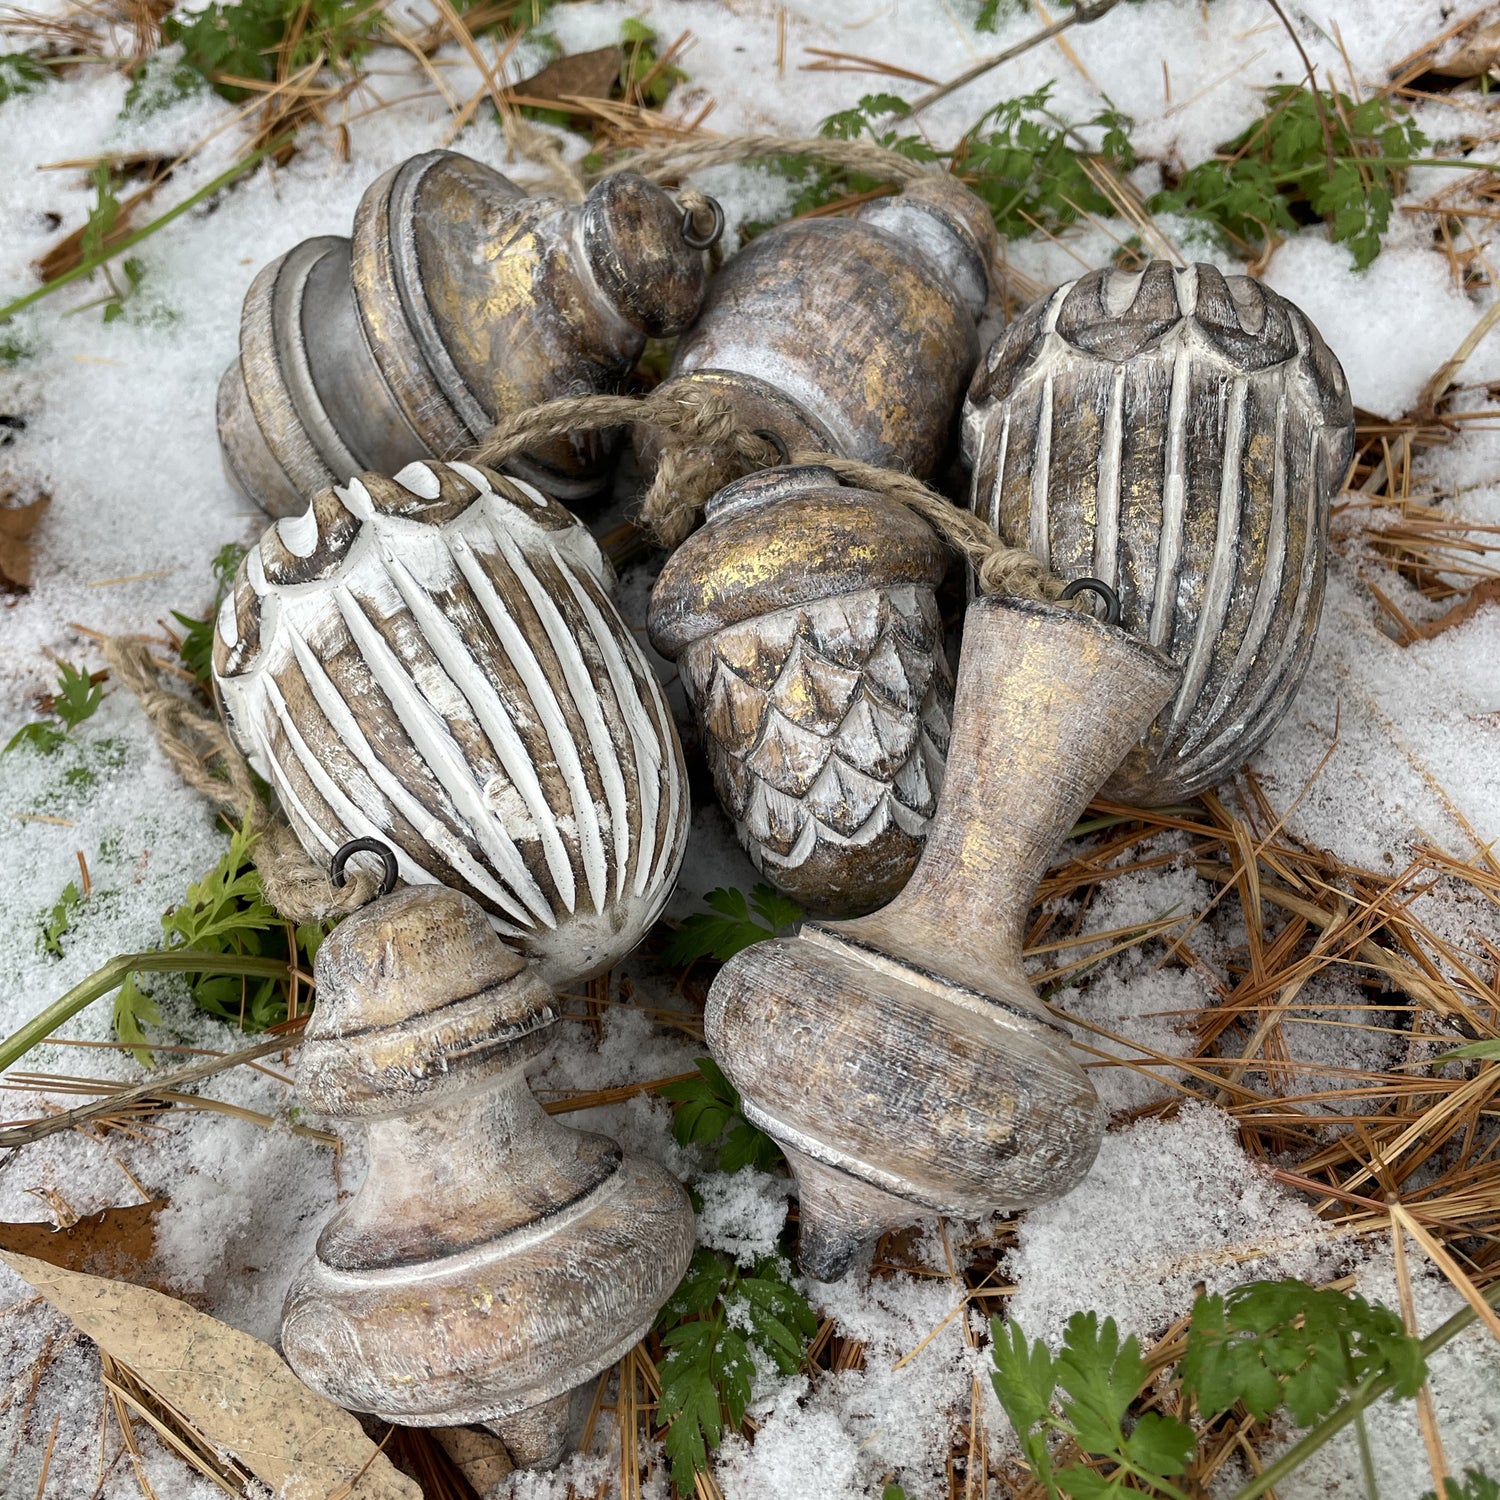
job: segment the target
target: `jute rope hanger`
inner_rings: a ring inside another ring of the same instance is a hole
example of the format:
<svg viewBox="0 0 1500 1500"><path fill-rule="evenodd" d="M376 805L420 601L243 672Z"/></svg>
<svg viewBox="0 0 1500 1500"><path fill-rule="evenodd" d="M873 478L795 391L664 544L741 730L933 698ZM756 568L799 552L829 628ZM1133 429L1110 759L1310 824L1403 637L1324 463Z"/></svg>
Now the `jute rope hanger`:
<svg viewBox="0 0 1500 1500"><path fill-rule="evenodd" d="M1046 602L1057 602L1066 586L1026 549L1009 546L980 516L956 506L912 476L814 449L798 449L785 454L769 437L741 425L727 399L717 392L660 388L644 397L601 395L565 398L537 407L499 424L469 456L475 462L497 466L545 439L630 424L649 426L666 437L655 477L642 502L641 518L645 528L670 549L686 538L706 500L741 473L782 461L827 467L844 482L889 496L923 517L973 567L979 590Z"/></svg>

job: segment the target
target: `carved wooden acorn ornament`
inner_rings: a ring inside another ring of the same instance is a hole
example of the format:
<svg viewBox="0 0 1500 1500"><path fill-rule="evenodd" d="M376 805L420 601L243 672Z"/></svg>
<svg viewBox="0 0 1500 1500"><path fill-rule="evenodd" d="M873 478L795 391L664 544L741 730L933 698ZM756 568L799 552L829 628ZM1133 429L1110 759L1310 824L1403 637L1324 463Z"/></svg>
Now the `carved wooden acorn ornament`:
<svg viewBox="0 0 1500 1500"><path fill-rule="evenodd" d="M934 591L949 563L947 550L927 523L898 501L842 485L829 469L807 466L763 470L725 488L707 504L707 522L668 559L654 588L647 622L652 644L679 667L720 800L758 870L812 914L843 915L880 905L902 888L914 867L936 806L949 734L953 688Z"/></svg>
<svg viewBox="0 0 1500 1500"><path fill-rule="evenodd" d="M352 240L328 235L304 241L259 273L244 300L238 360L225 372L218 394L218 428L226 473L239 491L273 515L295 514L319 491L366 469L388 474L421 457L456 457L482 439L496 421L557 397L614 390L637 362L648 338L676 334L692 320L702 301L706 277L704 249L718 233L700 237L691 216L657 185L627 172L605 177L580 204L530 196L500 173L457 153L432 150L380 176L360 200ZM594 494L607 480L608 445L583 435L542 443L506 466L564 500Z"/></svg>
<svg viewBox="0 0 1500 1500"><path fill-rule="evenodd" d="M1324 592L1330 507L1352 459L1354 427L1349 390L1339 363L1302 312L1261 283L1201 265L1178 269L1158 260L1141 273L1100 270L1050 292L1006 331L974 378L965 409L964 446L973 470L972 509L1063 575L1090 573L1119 591L1123 626L1183 664L1179 691L1105 788L1109 797L1140 806L1174 803L1225 780L1266 739L1289 706L1311 658Z"/></svg>
<svg viewBox="0 0 1500 1500"><path fill-rule="evenodd" d="M861 206L853 215L789 221L764 232L728 261L714 278L701 315L679 341L663 394L680 389L718 392L729 400L741 425L774 433L788 449L809 447L923 477L933 471L949 442L964 388L980 356L976 326L988 300L997 241L993 220L984 204L955 178L937 171L886 197ZM653 467L658 438L638 428L635 440L644 470Z"/></svg>
<svg viewBox="0 0 1500 1500"><path fill-rule="evenodd" d="M706 1011L706 1037L716 1059L742 1096L742 1112L783 1146L799 1185L802 1268L819 1279L837 1279L880 1233L934 1213L974 1218L1048 1201L1077 1184L1096 1154L1103 1123L1093 1087L1071 1054L1067 1030L1047 1014L1027 980L1020 953L1028 908L1046 866L1086 802L1173 693L1176 669L1148 644L1067 608L986 596L969 607L958 677L952 738L942 798L921 859L905 889L881 911L846 922L806 922L797 937L756 943L731 959L713 982Z"/></svg>
<svg viewBox="0 0 1500 1500"><path fill-rule="evenodd" d="M570 1392L614 1362L642 1338L688 1267L695 1239L692 1209L682 1185L654 1162L624 1154L611 1139L562 1127L537 1106L523 1071L544 1045L560 1010L532 967L496 937L477 903L457 891L427 885L388 894L344 921L324 942L317 956L318 1003L305 1033L296 1077L300 1099L322 1114L364 1125L370 1162L363 1185L321 1232L314 1255L295 1276L284 1302L281 1345L301 1380L348 1409L413 1426L489 1425L521 1467L546 1467L560 1460L566 1445Z"/></svg>
<svg viewBox="0 0 1500 1500"><path fill-rule="evenodd" d="M395 849L404 881L448 884L477 900L498 932L536 960L544 979L558 985L604 970L632 949L669 899L685 847L690 812L681 749L660 685L610 598L613 573L588 531L564 508L527 484L466 464L417 463L391 479L368 473L320 494L303 515L274 523L245 558L216 625L213 678L227 726L238 747L273 788L304 848L320 863L351 838L376 837Z"/></svg>

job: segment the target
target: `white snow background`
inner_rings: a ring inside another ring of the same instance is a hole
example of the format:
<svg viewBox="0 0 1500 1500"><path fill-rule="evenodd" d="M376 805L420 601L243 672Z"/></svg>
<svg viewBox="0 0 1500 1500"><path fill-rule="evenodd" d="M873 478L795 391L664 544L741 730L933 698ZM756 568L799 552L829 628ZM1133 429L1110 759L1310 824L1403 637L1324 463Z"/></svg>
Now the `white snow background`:
<svg viewBox="0 0 1500 1500"><path fill-rule="evenodd" d="M347 110L351 161L338 160L331 136L307 127L289 166L262 168L141 245L145 289L125 317L104 325L86 283L48 297L12 324L34 353L0 375L0 410L26 419L0 452L0 491L51 495L29 594L0 598L0 743L30 718L60 659L101 666L95 632L154 632L169 610L204 611L213 553L262 526L223 481L214 432L214 386L235 351L239 306L255 270L306 236L346 232L363 188L399 159L450 141L451 113L406 54L391 48ZM1329 755L1288 830L1364 868L1401 867L1418 836L1465 858L1500 833L1500 605L1431 641L1398 647L1350 563L1335 558L1318 648L1301 695L1255 765L1283 809ZM1222 1112L1198 1106L1112 1133L1082 1187L1027 1217L1007 1273L1017 1289L1009 1307L1033 1334L1055 1335L1074 1308L1097 1308L1149 1340L1188 1309L1197 1282L1219 1289L1259 1275L1356 1276L1361 1291L1395 1305L1388 1241L1343 1238L1247 1158ZM113 684L75 751L0 756L0 1034L13 1029L112 956L157 942L160 913L219 858L224 838L157 751L133 701ZM336 1177L332 1151L290 1129L290 1089L265 1074L242 1068L212 1080L211 1095L273 1117L271 1129L216 1113L172 1113L144 1140L62 1133L0 1159L0 1220L47 1219L50 1192L77 1214L165 1194L158 1249L174 1285L234 1325L274 1342L283 1288L362 1162L353 1142ZM975 1391L993 1443L1007 1446L1006 1425L970 1339L940 1239L928 1234L931 1274L809 1288L816 1305L867 1348L864 1370L759 1385L756 1442L726 1439L717 1474L728 1500L876 1497L891 1477L921 1500L947 1493L944 1462ZM807 70L810 46L875 55L940 80L1036 30L1038 14L1003 14L997 35L975 33L976 0L608 0L556 7L546 21L568 52L613 42L625 16L640 15L666 40L693 31L671 112L691 116L712 97L711 130L811 133L823 117L875 90L915 96L924 86L869 74ZM1196 163L1257 116L1264 87L1303 76L1293 45L1265 0L1142 0L996 70L922 116L932 140L947 145L990 103L1054 81L1059 113L1086 120L1108 101L1132 117L1139 150ZM1343 363L1358 407L1397 419L1483 314L1493 294L1458 291L1428 222L1396 211L1383 255L1364 273L1315 226L1277 249L1265 280L1308 312ZM206 95L139 122L120 119L126 79L104 68L86 68L0 107L0 303L33 287L32 261L85 219L93 194L84 170L52 164L134 149L175 154L231 119L233 107ZM47 1495L110 1500L142 1493L127 1464L98 1483L101 1398L95 1354L8 1272L0 1272L0 1488L7 1497L35 1495L49 1433L56 1432ZM1288 8L1317 67L1366 88L1465 10L1433 0L1310 0ZM1127 952L1059 1001L1147 1046L1176 1050L1175 1019L1213 997L1192 972L1158 971ZM558 1047L539 1085L587 1089L685 1071L701 1049L618 1006L597 1048L579 1027ZM1471 1329L1433 1363L1436 1409L1453 1469L1500 1455L1500 1350ZM786 1214L785 1184L751 1171L702 1179L701 1241L747 1259L773 1247ZM1500 523L1500 434L1477 424L1423 459L1418 480L1457 516ZM1164 866L1110 884L1087 918L1097 931L1205 905L1212 889L1188 869ZM1372 1435L1384 1500L1414 1500L1431 1482L1410 1406L1381 1410ZM639 1099L570 1117L690 1174L700 1168L671 1142L666 1104ZM1107 258L1118 224L1007 247L1010 265L1047 285ZM690 911L706 888L755 880L715 819L702 819L674 911ZM702 174L735 223L784 211L785 191L773 175L738 167ZM1332 1446L1278 1491L1286 1499L1359 1492L1353 1441ZM591 1493L609 1471L607 1416L594 1447L555 1475L515 1479L515 1496ZM153 213L208 182L241 154L244 127L230 124L173 177ZM38 922L77 873L82 850L95 887L56 960L41 950ZM162 1042L229 1049L238 1038L164 986ZM128 1054L45 1046L26 1057L25 1068L98 1077L137 1076ZM146 1474L161 1500L218 1494L143 1434ZM1108 1107L1122 1111L1162 1097L1168 1085L1123 1068L1094 1071ZM486 109L451 144L527 182ZM1411 1258L1424 1331L1455 1310L1457 1298L1417 1253ZM1461 372L1477 410L1500 371L1500 339L1486 338ZM1435 141L1474 125L1456 104L1426 103L1414 113ZM1445 911L1435 896L1427 920L1498 940L1494 911ZM451 46L435 62L460 98L481 83L471 62ZM1297 1054L1332 1065L1359 1064L1342 1029ZM72 1038L107 1040L110 1005L101 1001L64 1028ZM524 43L506 65L515 81L546 59ZM38 1096L10 1094L0 1113L34 1115ZM1444 180L1431 170L1413 175L1407 202ZM0 53L25 46L0 16ZM66 778L81 763L96 775L85 790ZM785 67L777 68L778 15L785 15ZM1425 601L1395 594L1418 617Z"/></svg>

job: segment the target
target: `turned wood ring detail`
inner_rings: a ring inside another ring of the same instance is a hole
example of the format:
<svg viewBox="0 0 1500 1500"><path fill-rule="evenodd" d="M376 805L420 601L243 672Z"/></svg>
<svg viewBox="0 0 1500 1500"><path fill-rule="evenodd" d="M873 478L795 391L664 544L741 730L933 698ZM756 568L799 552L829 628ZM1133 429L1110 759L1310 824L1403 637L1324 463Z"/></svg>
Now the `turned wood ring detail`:
<svg viewBox="0 0 1500 1500"><path fill-rule="evenodd" d="M790 461L790 454L787 444L779 434L769 429L754 429L753 435L767 441L778 453L777 465L788 465Z"/></svg>
<svg viewBox="0 0 1500 1500"><path fill-rule="evenodd" d="M706 206L712 213L712 226L705 236L695 229L695 215L698 205L684 206L681 224L681 238L691 249L707 250L718 242L725 228L725 214L719 202L711 196L702 195L702 206Z"/></svg>
<svg viewBox="0 0 1500 1500"><path fill-rule="evenodd" d="M335 888L342 888L346 883L346 867L350 858L359 853L373 853L381 859L383 867L382 878L378 896L383 897L389 895L394 889L399 877L398 861L394 851L383 841L370 837L362 837L345 842L332 856L329 866L329 877Z"/></svg>
<svg viewBox="0 0 1500 1500"><path fill-rule="evenodd" d="M1059 596L1059 602L1070 601L1082 592L1091 592L1098 596L1105 604L1104 624L1117 626L1121 618L1121 605L1117 592L1101 580L1090 577L1081 577L1067 584Z"/></svg>

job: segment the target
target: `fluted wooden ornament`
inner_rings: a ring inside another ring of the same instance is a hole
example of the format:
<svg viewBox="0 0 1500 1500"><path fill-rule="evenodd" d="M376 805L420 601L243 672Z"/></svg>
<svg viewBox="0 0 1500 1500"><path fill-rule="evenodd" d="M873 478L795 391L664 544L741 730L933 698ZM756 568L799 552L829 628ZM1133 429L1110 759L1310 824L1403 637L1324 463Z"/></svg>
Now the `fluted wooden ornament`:
<svg viewBox="0 0 1500 1500"><path fill-rule="evenodd" d="M579 204L529 196L497 171L456 153L432 150L380 176L360 200L352 239L325 236L305 241L260 272L244 300L238 360L224 373L218 400L219 435L226 472L239 491L274 515L294 514L321 490L366 470L389 473L425 456L455 457L478 442L496 421L556 397L613 390L637 363L648 337L676 334L701 306L706 274L702 242L684 211L664 190L626 172L605 178ZM607 444L584 436L545 442L506 466L565 500L593 494L606 480Z"/></svg>
<svg viewBox="0 0 1500 1500"><path fill-rule="evenodd" d="M1063 577L1089 573L1118 590L1124 626L1183 664L1180 690L1105 787L1111 798L1137 805L1174 803L1225 780L1270 735L1298 688L1312 653L1324 592L1330 507L1353 457L1351 398L1339 363L1303 313L1259 282L1202 265L1179 269L1155 261L1142 273L1095 271L1046 295L1004 333L974 378L965 409L964 442L973 471L972 505L1009 541L1028 548Z"/></svg>
<svg viewBox="0 0 1500 1500"><path fill-rule="evenodd" d="M468 465L412 464L392 479L369 473L319 495L304 515L275 522L246 557L216 624L214 683L230 734L257 771L271 784L302 844L320 864L349 839L374 836L395 848L403 880L451 885L478 900L498 932L536 960L546 981L559 985L606 969L634 947L669 898L685 848L689 811L680 744L658 680L611 600L612 571L589 533L568 510L525 483Z"/></svg>
<svg viewBox="0 0 1500 1500"><path fill-rule="evenodd" d="M1048 1201L1077 1184L1096 1154L1103 1123L1093 1088L1071 1055L1068 1031L1046 1013L1027 980L1020 953L1028 908L1046 866L1086 802L1170 696L1177 674L1158 652L1131 636L1067 609L988 596L974 601L967 614L945 784L923 854L906 888L879 912L849 921L805 923L795 938L758 943L732 958L715 979L706 1008L706 1035L713 1054L741 1094L743 1114L781 1144L798 1179L802 1269L825 1281L843 1276L860 1248L885 1231L931 1214L977 1217Z"/></svg>
<svg viewBox="0 0 1500 1500"><path fill-rule="evenodd" d="M728 261L714 278L700 317L680 339L664 389L713 390L728 398L744 426L774 432L790 448L811 447L881 466L928 476L948 444L966 383L979 357L976 324L987 302L997 241L993 220L982 202L953 177L937 172L846 216L795 220L766 231ZM658 439L639 429L635 441L644 469L652 467Z"/></svg>
<svg viewBox="0 0 1500 1500"><path fill-rule="evenodd" d="M540 1110L523 1073L560 1014L549 990L520 956L498 941L477 903L457 892L431 885L401 889L348 918L325 940L317 956L318 1003L305 1033L296 1079L300 1098L323 1115L364 1123L370 1162L356 1196L328 1223L285 1297L281 1339L288 1362L306 1383L345 1407L405 1426L490 1425L520 1465L537 1468L558 1462L566 1445L569 1393L615 1361L642 1337L686 1270L695 1240L692 1210L682 1185L655 1163L626 1154L605 1137L564 1128Z"/></svg>
<svg viewBox="0 0 1500 1500"><path fill-rule="evenodd" d="M809 466L766 469L724 488L706 507L707 522L667 560L653 591L647 626L655 649L677 662L720 800L758 870L812 914L845 915L882 904L907 883L936 807L949 735L953 688L934 591L950 559L933 530L909 509L885 496L842 486L830 469Z"/></svg>

